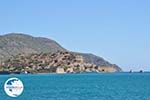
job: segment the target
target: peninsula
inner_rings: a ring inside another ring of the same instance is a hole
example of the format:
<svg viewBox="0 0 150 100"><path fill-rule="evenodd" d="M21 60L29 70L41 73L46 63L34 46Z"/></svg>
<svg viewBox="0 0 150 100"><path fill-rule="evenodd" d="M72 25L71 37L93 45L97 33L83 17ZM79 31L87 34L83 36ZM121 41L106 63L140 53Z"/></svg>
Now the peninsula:
<svg viewBox="0 0 150 100"><path fill-rule="evenodd" d="M0 37L0 72L7 72L14 73L18 72L23 73L23 72L36 73L73 73L92 72L120 72L121 70L122 69L115 64L112 64L101 57L96 56L92 54L84 53L79 53L70 51L66 49L61 46L56 42L53 40L47 38L39 37L34 37L29 35L17 33L12 33L1 36Z"/></svg>

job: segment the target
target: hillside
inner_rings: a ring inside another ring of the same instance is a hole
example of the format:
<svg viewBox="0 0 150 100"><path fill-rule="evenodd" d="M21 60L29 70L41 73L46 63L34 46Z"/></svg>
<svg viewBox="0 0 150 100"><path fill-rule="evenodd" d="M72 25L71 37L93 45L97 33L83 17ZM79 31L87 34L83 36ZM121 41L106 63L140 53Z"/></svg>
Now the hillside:
<svg viewBox="0 0 150 100"><path fill-rule="evenodd" d="M8 34L6 35L0 36L0 61L3 61L9 59L11 57L13 57L19 54L27 54L38 53L45 52L43 53L54 52L52 53L59 51L67 51L59 45L59 44L54 41L50 39L45 38L37 37L36 38L29 35L22 34L10 33L12 34Z"/></svg>
<svg viewBox="0 0 150 100"><path fill-rule="evenodd" d="M27 60L32 59L28 56L33 57L30 55L39 55L39 57L42 55L49 55L48 57L52 55L55 55L62 56L61 53L65 53L68 52L69 54L70 55L72 55L74 59L71 60L69 60L70 58L66 61L65 62L72 62L71 68L76 67L72 65L76 63L71 61L77 60L75 58L79 56L81 56L83 61L82 64L81 63L78 65L83 65L84 66L87 64L93 64L94 66L98 66L102 68L113 68L115 72L117 71L121 71L121 67L120 69L117 65L112 64L100 57L90 54L82 53L70 52L62 47L56 42L53 40L45 38L39 37L33 37L29 35L12 33L6 35L0 36L0 62L1 70L10 70L8 69L11 65L11 69L15 68L18 65L15 65L16 62L14 61L18 60L18 63L22 64L29 65L27 62L25 63L22 62L21 59L17 59L21 57L20 56ZM51 64L54 59L50 57L48 62L47 63ZM62 66L67 66L66 63L63 63L59 65ZM55 67L59 67L57 62ZM37 72L39 72L35 69L37 68L33 69ZM50 67L54 67L52 64ZM23 71L25 67L26 66L21 66L24 67L23 69ZM16 71L18 70L14 70L12 71ZM57 60L56 57L55 60ZM45 59L42 60L45 61ZM58 62L61 63L61 62L62 61ZM30 71L32 69L31 67ZM10 64L9 66L7 65ZM38 67L37 64L36 66ZM19 71L21 71L20 69ZM33 70L32 71L33 73Z"/></svg>

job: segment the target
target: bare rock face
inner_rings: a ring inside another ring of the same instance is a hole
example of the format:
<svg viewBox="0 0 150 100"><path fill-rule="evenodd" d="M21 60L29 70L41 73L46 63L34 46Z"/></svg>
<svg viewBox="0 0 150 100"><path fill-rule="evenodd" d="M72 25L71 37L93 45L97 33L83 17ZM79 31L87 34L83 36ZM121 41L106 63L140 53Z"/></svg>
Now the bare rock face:
<svg viewBox="0 0 150 100"><path fill-rule="evenodd" d="M81 53L71 52L67 50L62 47L56 42L53 40L45 38L39 37L33 37L29 35L12 33L6 35L0 36L0 71L11 71L9 72L18 71L22 72L25 71L29 71L34 73L51 72L57 72L57 68L61 68L64 69L64 72L68 72L72 73L77 72L86 72L84 71L90 72L97 71L97 72L101 71L108 72L116 72L121 71L121 67L120 69L117 65L112 64L100 57L96 56L92 54Z"/></svg>

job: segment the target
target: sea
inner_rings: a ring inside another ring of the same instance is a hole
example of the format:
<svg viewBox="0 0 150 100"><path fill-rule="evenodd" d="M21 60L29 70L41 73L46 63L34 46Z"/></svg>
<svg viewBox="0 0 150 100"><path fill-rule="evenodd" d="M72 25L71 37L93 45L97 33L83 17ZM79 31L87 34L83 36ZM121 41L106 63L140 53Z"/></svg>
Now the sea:
<svg viewBox="0 0 150 100"><path fill-rule="evenodd" d="M26 74L14 75L0 75L0 100L150 100L150 73L84 73L82 74L30 74L24 75ZM24 85L24 89L23 93L19 96L14 98L15 97L10 97L5 93L4 88L4 84L7 79L11 78L14 77L18 78L22 81Z"/></svg>

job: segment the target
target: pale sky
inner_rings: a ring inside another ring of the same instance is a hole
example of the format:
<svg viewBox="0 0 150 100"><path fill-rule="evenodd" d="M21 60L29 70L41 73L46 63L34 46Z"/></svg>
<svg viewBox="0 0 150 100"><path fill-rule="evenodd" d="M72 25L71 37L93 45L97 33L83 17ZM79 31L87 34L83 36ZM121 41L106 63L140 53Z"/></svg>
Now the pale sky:
<svg viewBox="0 0 150 100"><path fill-rule="evenodd" d="M75 51L79 52L92 53L99 56L104 58L112 63L119 65L124 71L132 69L135 70L139 70L141 69L150 71L150 66L149 62L150 58L150 6L150 0L89 0L2 0L0 4L0 35L12 32L20 32L28 34L35 36L40 36L45 37L56 40L59 43L64 47L69 50Z"/></svg>

